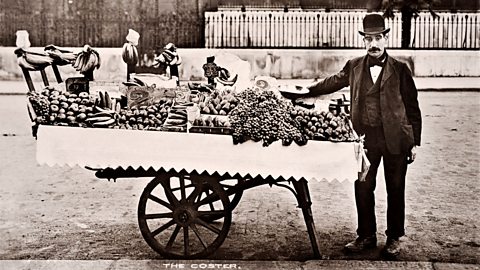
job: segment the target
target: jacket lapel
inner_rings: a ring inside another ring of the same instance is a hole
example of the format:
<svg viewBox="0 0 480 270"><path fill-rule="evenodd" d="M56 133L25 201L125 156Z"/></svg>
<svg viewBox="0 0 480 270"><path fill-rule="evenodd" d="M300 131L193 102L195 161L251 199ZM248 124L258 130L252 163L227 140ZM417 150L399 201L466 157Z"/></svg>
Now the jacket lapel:
<svg viewBox="0 0 480 270"><path fill-rule="evenodd" d="M354 67L353 73L355 77L354 78L355 94L355 98L359 98L360 93L364 87L364 83L368 81L368 76L369 76L366 65L367 65L367 56L364 56L361 61L359 61L357 66Z"/></svg>
<svg viewBox="0 0 480 270"><path fill-rule="evenodd" d="M383 72L380 88L381 86L381 90L386 81L391 77L394 72L393 59L389 56L388 55Z"/></svg>
<svg viewBox="0 0 480 270"><path fill-rule="evenodd" d="M353 75L352 80L350 83L351 87L351 113L352 121L353 125L357 132L363 133L362 132L359 115L360 111L360 105L362 97L363 96L361 92L365 91L364 83L366 76L370 76L369 75L366 70L366 61L367 57L365 55L361 60L357 62L357 65L352 68Z"/></svg>

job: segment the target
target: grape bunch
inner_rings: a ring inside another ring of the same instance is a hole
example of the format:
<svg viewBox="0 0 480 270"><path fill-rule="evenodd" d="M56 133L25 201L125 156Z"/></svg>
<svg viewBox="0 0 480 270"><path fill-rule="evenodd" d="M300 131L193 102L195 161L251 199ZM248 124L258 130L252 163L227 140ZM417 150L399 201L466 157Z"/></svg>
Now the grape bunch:
<svg viewBox="0 0 480 270"><path fill-rule="evenodd" d="M48 99L49 98L44 95L37 93L39 92L34 92L30 91L27 95L28 101L30 102L31 106L31 107L36 115L36 119L33 120L38 124L44 124L48 123L50 110L50 104Z"/></svg>
<svg viewBox="0 0 480 270"><path fill-rule="evenodd" d="M230 113L229 117L231 125L233 129L233 144L242 143L250 139L256 142L261 142L264 147L268 146L275 141L281 140L283 145L290 145L293 141L300 145L305 145L308 139L302 134L300 125L295 119L290 116L293 109L291 102L278 98L272 91L249 88L235 95L240 102Z"/></svg>

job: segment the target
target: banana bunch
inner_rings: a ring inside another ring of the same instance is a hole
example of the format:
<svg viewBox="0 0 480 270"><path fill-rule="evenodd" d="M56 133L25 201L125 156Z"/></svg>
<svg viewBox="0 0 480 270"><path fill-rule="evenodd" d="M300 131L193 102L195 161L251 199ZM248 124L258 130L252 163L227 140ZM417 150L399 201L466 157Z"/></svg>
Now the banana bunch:
<svg viewBox="0 0 480 270"><path fill-rule="evenodd" d="M76 70L83 74L89 73L93 72L93 69L98 68L96 69L100 68L101 61L100 58L99 54L96 50L92 49L88 44L86 45L85 45L82 51L78 53L76 58L72 65Z"/></svg>
<svg viewBox="0 0 480 270"><path fill-rule="evenodd" d="M175 105L171 107L166 120L165 121L163 125L163 127L167 128L176 127L186 127L187 121L188 123L187 110L187 106L181 105Z"/></svg>
<svg viewBox="0 0 480 270"><path fill-rule="evenodd" d="M19 65L21 67L31 71L40 70L41 70L50 65L54 62L54 59L48 55L40 53L35 52L27 51L21 48L19 48L15 50L15 54L17 55L17 62Z"/></svg>
<svg viewBox="0 0 480 270"><path fill-rule="evenodd" d="M129 65L136 65L139 59L138 55L138 51L136 46L129 42L127 42L123 45L122 56L123 61Z"/></svg>
<svg viewBox="0 0 480 270"><path fill-rule="evenodd" d="M158 67L163 64L163 65L167 65L171 66L175 65L179 66L182 62L182 58L178 55L176 46L172 43L168 43L164 48L164 50L156 57L154 59L153 67Z"/></svg>
<svg viewBox="0 0 480 270"><path fill-rule="evenodd" d="M216 88L212 85L207 83L202 83L188 82L188 84L187 85L190 90L196 90L200 92L204 92L211 93Z"/></svg>
<svg viewBox="0 0 480 270"><path fill-rule="evenodd" d="M112 98L107 91L99 91L98 93L98 97L96 98L94 103L95 107L100 109L101 110L110 110L118 113L121 109L121 107L120 100L115 99L117 98Z"/></svg>
<svg viewBox="0 0 480 270"><path fill-rule="evenodd" d="M73 52L56 46L52 44L51 44L44 47L44 50L48 55L54 59L54 64L58 65L62 65L73 64L77 58L77 54L73 53Z"/></svg>
<svg viewBox="0 0 480 270"><path fill-rule="evenodd" d="M109 109L106 109L96 106L93 113L89 113L87 119L86 117L85 122L89 124L93 127L106 128L112 127L117 124L118 115L119 114L114 111Z"/></svg>
<svg viewBox="0 0 480 270"><path fill-rule="evenodd" d="M19 57L17 57L17 62L19 66L27 70L32 71L41 70L44 68L37 66L35 66L31 64L26 61L25 57L21 56Z"/></svg>
<svg viewBox="0 0 480 270"><path fill-rule="evenodd" d="M228 70L222 67L219 67L218 73L218 77L216 79L218 82L226 86L231 86L235 84L237 80L238 76L238 74L235 74L235 75L232 79Z"/></svg>

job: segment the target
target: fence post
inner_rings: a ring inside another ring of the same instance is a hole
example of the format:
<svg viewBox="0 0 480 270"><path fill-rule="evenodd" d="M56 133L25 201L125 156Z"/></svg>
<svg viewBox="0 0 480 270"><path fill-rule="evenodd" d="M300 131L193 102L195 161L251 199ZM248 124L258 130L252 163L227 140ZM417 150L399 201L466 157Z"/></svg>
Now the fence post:
<svg viewBox="0 0 480 270"><path fill-rule="evenodd" d="M209 30L209 21L208 12L205 12L204 18L205 22L204 27L205 45L206 48L210 48L209 43L209 37L210 39Z"/></svg>

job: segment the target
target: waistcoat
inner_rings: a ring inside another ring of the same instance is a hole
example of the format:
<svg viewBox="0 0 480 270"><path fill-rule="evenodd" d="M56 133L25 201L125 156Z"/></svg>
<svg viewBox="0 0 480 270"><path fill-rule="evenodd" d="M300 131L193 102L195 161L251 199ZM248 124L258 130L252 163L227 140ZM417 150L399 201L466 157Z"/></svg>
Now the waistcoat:
<svg viewBox="0 0 480 270"><path fill-rule="evenodd" d="M382 118L380 106L380 86L384 68L383 67L375 83L373 83L369 71L367 71L368 76L365 76L368 78L365 81L364 87L366 88L365 93L363 113L361 119L363 125L366 126L375 127L382 126ZM368 70L369 68L367 65L366 69Z"/></svg>

